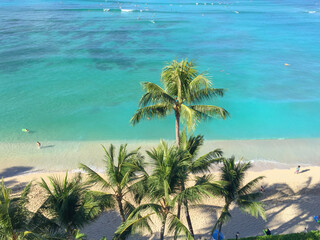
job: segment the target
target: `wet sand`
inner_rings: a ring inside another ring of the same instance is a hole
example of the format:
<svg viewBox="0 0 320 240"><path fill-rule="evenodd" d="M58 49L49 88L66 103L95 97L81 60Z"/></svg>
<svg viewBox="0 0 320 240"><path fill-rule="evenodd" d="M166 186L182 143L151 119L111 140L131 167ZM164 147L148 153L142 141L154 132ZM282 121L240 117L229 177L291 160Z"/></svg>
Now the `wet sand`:
<svg viewBox="0 0 320 240"><path fill-rule="evenodd" d="M0 142L0 178L2 175L1 170L14 168L31 168L27 171L59 171L67 169L74 169L78 167L79 163L84 163L99 169L103 167L104 152L101 145L107 146L111 143L117 146L122 143L128 143L128 149L134 149L141 146L141 152L145 154L145 150L158 145L160 141L124 141L78 141L74 142L70 141L41 142L42 148L38 149L35 142L19 143L12 143ZM220 147L224 152L226 157L234 155L239 159L241 158L255 162L256 170L260 170L276 168L289 168L298 165L306 166L311 165L316 166L320 166L320 138L312 139L255 140L206 140L204 145L201 149L199 155ZM172 145L175 142L171 141Z"/></svg>

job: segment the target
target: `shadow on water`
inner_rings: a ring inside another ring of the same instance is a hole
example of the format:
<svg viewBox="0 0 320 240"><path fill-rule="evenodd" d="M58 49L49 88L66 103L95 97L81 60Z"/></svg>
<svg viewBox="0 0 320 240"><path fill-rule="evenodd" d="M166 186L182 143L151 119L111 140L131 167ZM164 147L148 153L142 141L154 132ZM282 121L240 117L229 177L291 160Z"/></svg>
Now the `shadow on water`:
<svg viewBox="0 0 320 240"><path fill-rule="evenodd" d="M56 146L54 145L47 145L45 146L41 146L41 149L48 148L52 148Z"/></svg>
<svg viewBox="0 0 320 240"><path fill-rule="evenodd" d="M20 175L26 173L31 170L33 169L33 167L25 166L16 166L14 167L10 167L5 169L0 172L0 178L6 178L15 176Z"/></svg>

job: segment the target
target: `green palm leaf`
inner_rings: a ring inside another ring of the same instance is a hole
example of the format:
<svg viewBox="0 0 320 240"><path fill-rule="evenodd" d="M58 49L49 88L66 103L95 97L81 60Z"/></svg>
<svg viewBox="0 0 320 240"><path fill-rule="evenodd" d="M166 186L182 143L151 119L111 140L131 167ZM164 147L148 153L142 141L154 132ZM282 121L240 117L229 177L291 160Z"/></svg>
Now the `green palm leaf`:
<svg viewBox="0 0 320 240"><path fill-rule="evenodd" d="M92 183L101 185L102 188L107 189L112 186L110 185L111 184L107 181L97 173L89 167L84 164L81 164L80 162L79 168L86 172L89 176L89 181L90 185Z"/></svg>
<svg viewBox="0 0 320 240"><path fill-rule="evenodd" d="M184 239L188 240L192 240L194 239L190 233L190 232L186 226L176 217L178 216L172 215L171 215L169 219L169 231L172 232L174 231L175 233L174 239L177 239L179 235L182 236L184 236Z"/></svg>
<svg viewBox="0 0 320 240"><path fill-rule="evenodd" d="M215 117L222 118L224 119L229 116L229 113L224 109L220 107L208 105L194 105L190 106L190 108L198 112L202 113L201 115L203 119L207 119Z"/></svg>
<svg viewBox="0 0 320 240"><path fill-rule="evenodd" d="M130 122L134 125L139 122L142 118L153 118L155 117L160 118L164 118L167 114L171 113L173 109L172 106L169 105L164 103L161 103L145 107L138 109L131 119Z"/></svg>

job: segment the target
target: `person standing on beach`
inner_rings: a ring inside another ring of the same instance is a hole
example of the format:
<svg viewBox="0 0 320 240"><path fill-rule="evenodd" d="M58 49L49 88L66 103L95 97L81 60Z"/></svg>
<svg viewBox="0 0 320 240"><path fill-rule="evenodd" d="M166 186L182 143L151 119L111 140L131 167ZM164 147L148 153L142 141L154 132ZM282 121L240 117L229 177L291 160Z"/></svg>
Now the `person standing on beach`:
<svg viewBox="0 0 320 240"><path fill-rule="evenodd" d="M299 174L300 168L300 164L297 168L295 173L298 174Z"/></svg>
<svg viewBox="0 0 320 240"><path fill-rule="evenodd" d="M41 148L41 144L38 140L36 143L38 147L39 150Z"/></svg>

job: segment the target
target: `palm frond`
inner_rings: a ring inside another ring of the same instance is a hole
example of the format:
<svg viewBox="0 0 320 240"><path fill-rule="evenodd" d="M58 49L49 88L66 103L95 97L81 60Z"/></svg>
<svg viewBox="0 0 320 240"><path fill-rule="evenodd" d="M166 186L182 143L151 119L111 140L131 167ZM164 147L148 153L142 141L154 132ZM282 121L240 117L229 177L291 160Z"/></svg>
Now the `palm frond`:
<svg viewBox="0 0 320 240"><path fill-rule="evenodd" d="M146 214L148 215L142 217L140 216L133 218L128 219L119 226L114 235L113 240L123 240L127 238L128 236L133 234L136 233L137 230L143 230L141 229L147 230L150 232L151 232L151 228L148 223L148 221L150 218L154 213L150 213L152 214Z"/></svg>
<svg viewBox="0 0 320 240"><path fill-rule="evenodd" d="M223 181L218 181L214 180L214 177L210 174L206 175L205 175L198 177L197 175L195 185L201 185L202 187L203 188L213 196L210 197L219 196L223 196L225 195L225 191L224 186L228 185L227 184L227 182Z"/></svg>
<svg viewBox="0 0 320 240"><path fill-rule="evenodd" d="M188 107L198 112L202 113L202 119L207 119L211 118L216 117L224 119L229 116L229 115L228 111L223 108L215 106L209 105L193 105Z"/></svg>
<svg viewBox="0 0 320 240"><path fill-rule="evenodd" d="M264 178L264 176L260 176L254 179L249 182L238 191L239 196L245 195L250 193L255 188L259 182L260 181Z"/></svg>
<svg viewBox="0 0 320 240"><path fill-rule="evenodd" d="M134 125L138 123L141 119L146 118L155 118L153 117L159 118L163 118L165 117L173 111L173 107L170 105L162 103L158 104L157 104L150 106L145 107L138 109L131 119L130 121L132 125Z"/></svg>
<svg viewBox="0 0 320 240"><path fill-rule="evenodd" d="M149 82L143 82L142 84L144 92L145 90L146 92L142 97L139 103L140 108L141 107L144 107L150 104L164 103L171 104L175 104L175 99L165 92L166 91L156 84Z"/></svg>
<svg viewBox="0 0 320 240"><path fill-rule="evenodd" d="M253 194L249 194L245 196L243 196L237 200L237 203L241 210L257 218L260 216L262 219L266 221L266 217L265 210L263 207L262 203L257 201L253 201L252 199L257 199L260 195L259 193L255 193Z"/></svg>
<svg viewBox="0 0 320 240"><path fill-rule="evenodd" d="M88 190L88 184L82 181L81 175L79 174L69 179L67 177L67 172L66 177L62 180L49 176L50 188L43 178L41 185L47 192L47 198L40 211L44 211L48 212L59 226L65 229L77 229L83 227L87 223L93 220L99 214L106 203L106 199L110 199L110 196L99 196Z"/></svg>
<svg viewBox="0 0 320 240"><path fill-rule="evenodd" d="M204 197L213 197L209 190L209 184L207 183L205 184L200 184L189 187L182 191L178 193L176 197L178 202L182 204L185 201L187 201L193 204L196 204L201 203Z"/></svg>
<svg viewBox="0 0 320 240"><path fill-rule="evenodd" d="M203 114L202 113L198 111L193 109L193 108L183 104L181 104L181 110L180 114L182 123L184 123L189 131L194 129L197 123L203 118Z"/></svg>
<svg viewBox="0 0 320 240"><path fill-rule="evenodd" d="M192 80L189 84L190 89L195 92L204 89L202 90L206 90L212 86L212 84L211 82L206 75L206 73L202 73L193 78Z"/></svg>
<svg viewBox="0 0 320 240"><path fill-rule="evenodd" d="M134 206L129 202L125 200L124 208L124 212L126 216L128 216L132 213L135 208L135 206Z"/></svg>
<svg viewBox="0 0 320 240"><path fill-rule="evenodd" d="M193 173L203 173L207 171L209 171L209 167L214 163L219 163L224 160L223 159L222 154L224 153L220 150L222 149L216 149L200 157L196 160L191 163L190 167L190 171Z"/></svg>
<svg viewBox="0 0 320 240"><path fill-rule="evenodd" d="M199 89L192 91L191 90L190 97L190 102L188 103L198 103L203 101L208 100L214 97L223 97L225 89L213 88L208 88L206 89Z"/></svg>
<svg viewBox="0 0 320 240"><path fill-rule="evenodd" d="M102 144L105 154L106 172L106 174L108 177L109 186L115 191L114 187L116 186L118 181L117 177L117 173L115 165L115 148L113 144L110 144L109 149L108 151ZM118 160L118 166L119 164L119 158Z"/></svg>
<svg viewBox="0 0 320 240"><path fill-rule="evenodd" d="M168 228L169 232L173 232L174 230L175 234L174 239L177 239L178 236L184 236L184 239L188 240L192 240L194 239L191 234L189 230L175 215L171 215L169 218L169 226Z"/></svg>
<svg viewBox="0 0 320 240"><path fill-rule="evenodd" d="M110 187L110 183L102 177L96 172L86 165L80 163L79 168L86 172L89 176L89 180L88 180L90 184L99 184L102 188L107 189Z"/></svg>
<svg viewBox="0 0 320 240"><path fill-rule="evenodd" d="M186 131L183 131L180 135L180 148L188 151L191 156L192 159L195 158L200 148L203 144L204 143L204 139L203 135L199 135L195 136L191 135L188 137Z"/></svg>

